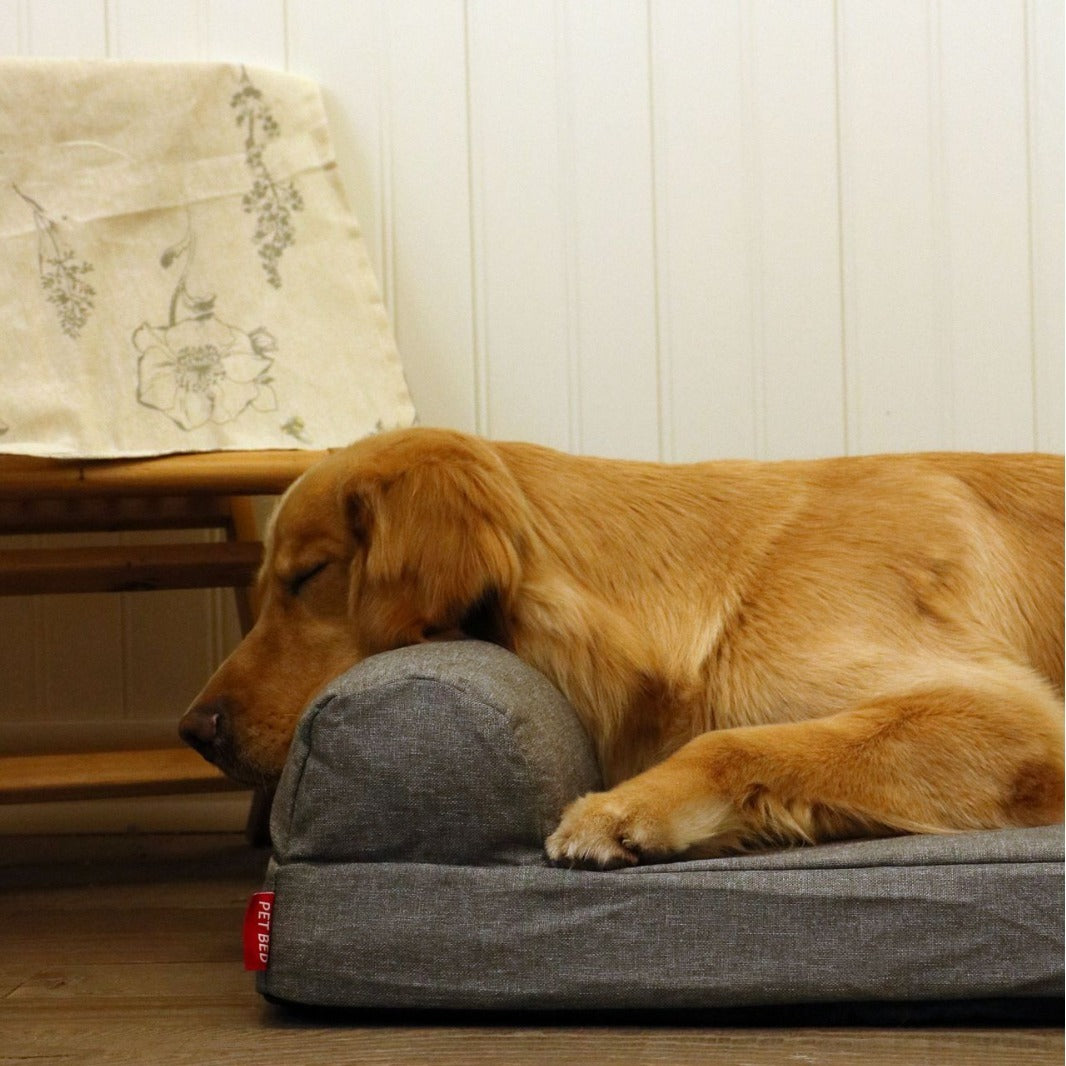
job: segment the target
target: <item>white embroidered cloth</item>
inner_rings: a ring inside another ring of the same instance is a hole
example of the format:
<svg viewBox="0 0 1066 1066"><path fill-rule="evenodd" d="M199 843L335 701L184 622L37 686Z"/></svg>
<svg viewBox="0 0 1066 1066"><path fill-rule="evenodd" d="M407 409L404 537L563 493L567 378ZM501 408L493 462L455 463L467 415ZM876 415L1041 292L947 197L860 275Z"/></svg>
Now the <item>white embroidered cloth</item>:
<svg viewBox="0 0 1066 1066"><path fill-rule="evenodd" d="M0 62L0 451L66 458L103 458L228 449L334 447L380 429L412 424L414 412L382 301L356 222L344 202L319 89L310 81L270 71L219 64L166 64L99 61L4 60Z"/></svg>

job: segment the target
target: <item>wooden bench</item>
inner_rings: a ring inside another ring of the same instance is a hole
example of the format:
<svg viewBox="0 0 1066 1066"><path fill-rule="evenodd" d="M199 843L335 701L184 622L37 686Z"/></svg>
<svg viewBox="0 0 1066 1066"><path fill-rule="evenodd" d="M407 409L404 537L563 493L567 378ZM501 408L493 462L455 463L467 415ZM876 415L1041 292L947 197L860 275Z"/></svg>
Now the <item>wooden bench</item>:
<svg viewBox="0 0 1066 1066"><path fill-rule="evenodd" d="M0 595L88 592L109 593L184 588L233 587L242 633L251 629L256 613L254 578L263 555L252 499L282 493L303 471L325 453L300 451L220 452L117 461L67 461L0 455L0 534L123 532L140 530L215 529L223 531L225 539L204 543L94 545L82 547L0 548ZM239 788L189 749L177 746L161 750L86 752L67 754L0 756L0 804L215 791ZM262 842L270 798L257 793L249 819L249 837Z"/></svg>

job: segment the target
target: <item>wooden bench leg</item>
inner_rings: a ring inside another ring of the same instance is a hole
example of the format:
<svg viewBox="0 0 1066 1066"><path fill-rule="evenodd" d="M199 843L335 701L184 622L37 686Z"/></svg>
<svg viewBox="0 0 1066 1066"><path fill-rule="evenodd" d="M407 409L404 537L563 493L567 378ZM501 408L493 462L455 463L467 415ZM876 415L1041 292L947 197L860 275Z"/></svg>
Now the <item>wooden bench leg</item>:
<svg viewBox="0 0 1066 1066"><path fill-rule="evenodd" d="M270 845L270 815L274 789L256 789L249 809L245 830L245 838L252 847L265 847ZM252 500L248 497L230 497L229 504L231 518L230 535L232 540L258 542L259 530ZM235 588L236 603L241 631L244 636L252 629L259 609L256 588L252 586Z"/></svg>
<svg viewBox="0 0 1066 1066"><path fill-rule="evenodd" d="M270 824L270 815L274 794L274 789L256 789L253 794L245 829L245 838L252 847L266 847L271 845Z"/></svg>
<svg viewBox="0 0 1066 1066"><path fill-rule="evenodd" d="M231 497L228 502L231 519L229 537L232 541L257 543L260 538L252 499L248 497ZM234 590L239 623L242 635L247 635L254 624L259 608L257 592L254 584L246 587L236 587Z"/></svg>

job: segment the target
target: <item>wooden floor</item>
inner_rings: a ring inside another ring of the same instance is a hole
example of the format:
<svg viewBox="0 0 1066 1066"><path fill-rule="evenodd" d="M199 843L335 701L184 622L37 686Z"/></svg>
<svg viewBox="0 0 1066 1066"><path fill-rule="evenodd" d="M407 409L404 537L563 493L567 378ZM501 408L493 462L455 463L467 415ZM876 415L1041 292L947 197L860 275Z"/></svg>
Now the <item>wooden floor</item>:
<svg viewBox="0 0 1066 1066"><path fill-rule="evenodd" d="M57 1064L61 1066L266 1063L273 1064L527 1064L714 1063L727 1064L905 1064L1029 1066L1063 1062L1063 1039L1060 1030L991 1027L890 1029L690 1025L678 1020L655 1025L644 1019L624 1024L450 1018L443 1022L417 1017L305 1018L262 1002L241 966L240 927L247 896L259 883L266 859L233 835L0 838L0 1064Z"/></svg>

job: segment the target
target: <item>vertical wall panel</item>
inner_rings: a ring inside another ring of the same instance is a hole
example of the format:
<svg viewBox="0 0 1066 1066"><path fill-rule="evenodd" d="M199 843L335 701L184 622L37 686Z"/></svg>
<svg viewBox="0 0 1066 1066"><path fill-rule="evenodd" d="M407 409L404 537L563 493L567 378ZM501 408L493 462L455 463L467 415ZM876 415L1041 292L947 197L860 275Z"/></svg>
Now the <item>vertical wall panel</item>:
<svg viewBox="0 0 1066 1066"><path fill-rule="evenodd" d="M287 56L285 7L287 0L208 0L202 17L204 58L214 60L226 60L285 69Z"/></svg>
<svg viewBox="0 0 1066 1066"><path fill-rule="evenodd" d="M953 447L984 450L1025 450L1034 447L1033 431L1027 166L1024 6L994 0L942 0L940 15L939 49L941 108L938 131L943 140L945 266L950 277L946 358L950 367L954 417Z"/></svg>
<svg viewBox="0 0 1066 1066"><path fill-rule="evenodd" d="M0 0L0 55L19 55L24 49L23 38L25 33L24 20L24 6L22 0Z"/></svg>
<svg viewBox="0 0 1066 1066"><path fill-rule="evenodd" d="M739 4L681 5L655 2L652 9L652 35L657 257L665 458L678 461L751 454L756 452L755 381L751 358L754 328L751 194L743 70L747 61Z"/></svg>
<svg viewBox="0 0 1066 1066"><path fill-rule="evenodd" d="M948 281L942 266L943 171L934 129L935 83L935 6L913 0L841 0L839 18L842 212L848 393L848 444L853 452L889 451L950 446L953 436L952 396L944 359Z"/></svg>
<svg viewBox="0 0 1066 1066"><path fill-rule="evenodd" d="M1061 0L1028 0L1029 128L1032 208L1030 221L1031 231L1034 384L1036 443L1038 449L1062 453L1064 449L1063 399L1066 388L1064 381L1064 234L1064 173L1063 144L1064 116L1063 7Z"/></svg>
<svg viewBox="0 0 1066 1066"><path fill-rule="evenodd" d="M39 620L41 717L48 722L82 722L117 718L125 716L125 664L123 656L123 605L121 597L87 594L38 597ZM78 536L78 545L103 545L114 540L105 534ZM63 536L54 538L57 546L70 540Z"/></svg>
<svg viewBox="0 0 1066 1066"><path fill-rule="evenodd" d="M168 734L221 658L236 642L223 629L223 603L234 598L228 590L190 590L122 594L121 673L124 685L123 702L127 718L164 720ZM181 538L178 533L130 533L123 539L137 543L174 542ZM189 532L184 539L204 540L209 534ZM95 597L99 600L114 597Z"/></svg>
<svg viewBox="0 0 1066 1066"><path fill-rule="evenodd" d="M387 232L392 243L390 268L394 329L416 407L423 423L475 429L475 373L471 301L472 275L471 271L464 6L457 0L427 6L419 0L391 0L385 5L386 47L386 138L390 192Z"/></svg>
<svg viewBox="0 0 1066 1066"><path fill-rule="evenodd" d="M52 0L24 0L23 12L25 20L23 44L27 54L39 56L73 58L101 58L107 54L107 28L105 14L105 0L66 0L58 5Z"/></svg>
<svg viewBox="0 0 1066 1066"><path fill-rule="evenodd" d="M752 238L757 274L757 295L754 349L759 376L757 397L758 454L767 459L839 454L845 445L841 334L835 65L833 57L834 12L831 0L796 5L789 0L747 5L750 86L749 121L751 185L756 223Z"/></svg>
<svg viewBox="0 0 1066 1066"><path fill-rule="evenodd" d="M669 453L678 459L734 455L784 457L839 453L844 447L833 8L830 2L785 8L778 5L710 5L697 9L657 3L653 20L660 316L664 374L667 380Z"/></svg>
<svg viewBox="0 0 1066 1066"><path fill-rule="evenodd" d="M481 377L479 384L480 430L496 438L525 439L565 449L574 446L570 396L570 308L558 106L560 45L553 0L536 0L511 9L492 0L471 3L469 13L471 160L471 180L477 347Z"/></svg>
<svg viewBox="0 0 1066 1066"><path fill-rule="evenodd" d="M113 58L185 61L203 59L203 6L199 0L107 0L110 42L110 53Z"/></svg>
<svg viewBox="0 0 1066 1066"><path fill-rule="evenodd" d="M574 243L570 267L577 303L572 309L578 357L579 449L585 452L651 459L659 455L658 384L655 319L655 296L648 26L645 4L639 0L581 0L566 4L562 22L566 50L562 76L570 94L563 119L564 182L574 220Z"/></svg>

